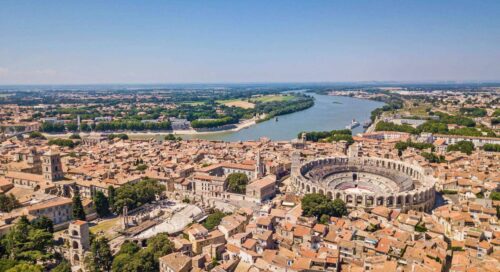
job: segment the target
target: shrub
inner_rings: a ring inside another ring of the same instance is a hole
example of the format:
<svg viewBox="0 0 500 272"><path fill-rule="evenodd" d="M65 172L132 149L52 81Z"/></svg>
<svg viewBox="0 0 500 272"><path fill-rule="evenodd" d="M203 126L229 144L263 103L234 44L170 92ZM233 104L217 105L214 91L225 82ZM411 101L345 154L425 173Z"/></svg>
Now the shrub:
<svg viewBox="0 0 500 272"><path fill-rule="evenodd" d="M73 141L74 140L69 139L65 139L57 138L58 139L53 139L49 140L48 144L51 145L55 145L59 146L64 147L74 148L78 143Z"/></svg>
<svg viewBox="0 0 500 272"><path fill-rule="evenodd" d="M42 133L37 131L32 131L34 132L30 132L29 137L29 138L34 139L46 139L46 138Z"/></svg>

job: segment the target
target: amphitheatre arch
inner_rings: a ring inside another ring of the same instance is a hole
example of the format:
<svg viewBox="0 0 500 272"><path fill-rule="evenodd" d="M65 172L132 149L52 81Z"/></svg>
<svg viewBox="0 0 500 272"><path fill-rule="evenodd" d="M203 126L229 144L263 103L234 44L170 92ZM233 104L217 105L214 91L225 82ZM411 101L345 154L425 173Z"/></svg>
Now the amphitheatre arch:
<svg viewBox="0 0 500 272"><path fill-rule="evenodd" d="M343 199L349 208L360 208L370 209L376 206L382 206L399 209L405 211L412 209L417 210L428 210L433 206L435 198L434 178L426 173L422 167L404 162L389 159L372 157L327 157L306 161L292 172L292 179L299 194L316 193L323 194L330 198Z"/></svg>

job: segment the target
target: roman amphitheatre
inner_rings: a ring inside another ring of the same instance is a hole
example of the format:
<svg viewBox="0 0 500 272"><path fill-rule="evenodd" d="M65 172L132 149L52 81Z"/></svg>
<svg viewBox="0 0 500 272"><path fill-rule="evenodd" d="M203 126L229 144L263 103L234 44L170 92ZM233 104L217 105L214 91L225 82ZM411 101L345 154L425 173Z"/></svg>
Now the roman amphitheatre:
<svg viewBox="0 0 500 272"><path fill-rule="evenodd" d="M302 194L315 193L323 194L331 198L338 198L343 200L349 208L363 208L368 210L378 206L382 206L407 211L411 209L422 211L429 211L433 207L435 198L434 179L425 169L417 165L394 160L371 157L330 157L310 160L299 165L292 172L292 179L298 192Z"/></svg>

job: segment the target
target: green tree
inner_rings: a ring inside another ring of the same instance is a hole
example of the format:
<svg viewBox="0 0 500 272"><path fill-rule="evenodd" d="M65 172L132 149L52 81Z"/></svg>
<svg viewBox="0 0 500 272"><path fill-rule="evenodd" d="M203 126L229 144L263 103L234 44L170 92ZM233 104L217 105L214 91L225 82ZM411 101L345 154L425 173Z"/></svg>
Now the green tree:
<svg viewBox="0 0 500 272"><path fill-rule="evenodd" d="M472 153L474 150L474 145L472 142L468 141L460 141L455 144L452 144L447 147L447 150L448 152L453 151L459 151L468 155L472 154Z"/></svg>
<svg viewBox="0 0 500 272"><path fill-rule="evenodd" d="M497 192L493 191L495 192L491 192L490 197L490 199L497 201L499 201L500 199L500 192Z"/></svg>
<svg viewBox="0 0 500 272"><path fill-rule="evenodd" d="M129 241L125 241L120 248L119 252L116 255L113 260L112 267L112 271L116 272L129 271L140 271L141 265L141 261L136 253L138 253L141 249L136 243Z"/></svg>
<svg viewBox="0 0 500 272"><path fill-rule="evenodd" d="M19 220L9 231L2 241L2 244L6 251L10 259L14 260L18 259L20 251L22 253L22 246L28 242L28 238L26 233L28 233L31 227L29 221L24 215Z"/></svg>
<svg viewBox="0 0 500 272"><path fill-rule="evenodd" d="M226 116L221 118L216 119L204 120L195 120L191 122L191 126L196 129L197 128L212 128L221 126L229 124L233 124L238 123L239 119L230 116Z"/></svg>
<svg viewBox="0 0 500 272"><path fill-rule="evenodd" d="M82 220L86 220L86 216L85 214L84 207L83 207L79 192L77 191L73 197L72 202L72 217L75 219Z"/></svg>
<svg viewBox="0 0 500 272"><path fill-rule="evenodd" d="M176 135L170 134L166 135L164 138L164 140L169 141L175 141L178 139L174 136Z"/></svg>
<svg viewBox="0 0 500 272"><path fill-rule="evenodd" d="M31 225L35 228L38 229L45 230L48 232L53 233L54 231L53 226L53 222L49 218L45 216L41 216L31 221Z"/></svg>
<svg viewBox="0 0 500 272"><path fill-rule="evenodd" d="M174 250L174 246L173 242L171 242L167 234L165 233L161 233L147 240L147 244L146 251L149 256L150 254L152 258L154 263L155 263L155 267L159 267L158 259L163 256L172 253Z"/></svg>
<svg viewBox="0 0 500 272"><path fill-rule="evenodd" d="M345 203L341 199L329 200L325 195L319 194L306 194L301 201L302 205L303 215L306 216L312 216L316 217L320 219L322 215L326 215L330 216L341 217L347 214L347 209Z"/></svg>
<svg viewBox="0 0 500 272"><path fill-rule="evenodd" d="M44 229L38 229L32 226L26 217L22 216L19 220L9 231L2 240L2 245L5 250L5 254L12 260L21 261L26 261L32 263L39 261L46 261L53 258L52 251L53 245L53 234Z"/></svg>
<svg viewBox="0 0 500 272"><path fill-rule="evenodd" d="M28 250L25 250L19 254L20 258L25 260L32 261L39 260L44 261L53 258L52 252L47 250L53 247L53 234L43 229L39 229L31 228L28 233L28 242L25 246L29 247Z"/></svg>
<svg viewBox="0 0 500 272"><path fill-rule="evenodd" d="M110 271L112 264L113 260L113 256L111 250L109 246L109 242L106 237L101 237L95 239L91 245L90 253L85 259L85 266L92 272L99 272Z"/></svg>
<svg viewBox="0 0 500 272"><path fill-rule="evenodd" d="M6 271L11 268L17 265L18 263L17 261L9 259L0 259L0 271Z"/></svg>
<svg viewBox="0 0 500 272"><path fill-rule="evenodd" d="M70 122L72 123L68 123L65 125L67 130L69 131L73 131L73 132L78 130L78 124L74 122Z"/></svg>
<svg viewBox="0 0 500 272"><path fill-rule="evenodd" d="M73 134L69 136L69 139L81 139L80 135L78 134Z"/></svg>
<svg viewBox="0 0 500 272"><path fill-rule="evenodd" d="M335 199L332 204L332 214L329 214L336 217L341 217L348 214L347 208L345 202L340 199Z"/></svg>
<svg viewBox="0 0 500 272"><path fill-rule="evenodd" d="M434 153L430 152L422 152L421 154L428 162L433 163L441 163L446 162L445 158L443 155L439 155L439 156Z"/></svg>
<svg viewBox="0 0 500 272"><path fill-rule="evenodd" d="M432 152L435 148L434 145L429 143L421 143L409 141L403 142L402 141L397 143L396 142L395 148L399 150L397 151L403 151L407 149L409 147L411 147L419 150L428 149L430 148Z"/></svg>
<svg viewBox="0 0 500 272"><path fill-rule="evenodd" d="M474 117L483 117L487 115L487 113L486 109L480 108L460 108L460 110L459 110L461 114Z"/></svg>
<svg viewBox="0 0 500 272"><path fill-rule="evenodd" d="M500 152L500 144L485 144L483 147L483 148L485 151L494 152Z"/></svg>
<svg viewBox="0 0 500 272"><path fill-rule="evenodd" d="M60 123L43 122L41 125L40 130L43 132L56 133L60 132L64 132L65 129L64 124Z"/></svg>
<svg viewBox="0 0 500 272"><path fill-rule="evenodd" d="M115 201L116 193L115 189L111 184L108 188L108 203L110 208L113 209Z"/></svg>
<svg viewBox="0 0 500 272"><path fill-rule="evenodd" d="M108 139L113 140L114 138L118 138L122 140L128 140L129 138L127 134L126 134L120 133L122 134L110 134L108 135Z"/></svg>
<svg viewBox="0 0 500 272"><path fill-rule="evenodd" d="M441 133L445 134L448 133L448 127L446 123L440 122L434 120L430 120L426 122L418 127L419 131L424 132L437 133Z"/></svg>
<svg viewBox="0 0 500 272"><path fill-rule="evenodd" d="M226 216L226 214L218 210L208 216L203 224L203 226L209 230L212 230L216 228L220 223L222 219L222 218Z"/></svg>
<svg viewBox="0 0 500 272"><path fill-rule="evenodd" d="M324 131L319 131L305 132L306 134L306 140L309 141L318 142L318 141L326 139L330 139L329 142L336 140L334 139L341 140L347 140L348 142L353 139L352 138L352 131L348 129L344 129L340 130ZM298 138L302 138L302 132L298 134Z"/></svg>
<svg viewBox="0 0 500 272"><path fill-rule="evenodd" d="M20 207L20 204L16 198L13 194L5 195L7 194L0 194L0 211L5 212L9 212L16 208Z"/></svg>
<svg viewBox="0 0 500 272"><path fill-rule="evenodd" d="M110 213L108 200L104 194L103 192L99 191L94 195L93 200L95 206L96 212L100 218L105 217L109 215Z"/></svg>
<svg viewBox="0 0 500 272"><path fill-rule="evenodd" d="M34 139L41 139L45 140L46 138L42 133L37 131L32 131L34 132L30 132L29 137L29 138Z"/></svg>
<svg viewBox="0 0 500 272"><path fill-rule="evenodd" d="M132 255L139 251L141 248L135 243L131 241L127 240L121 245L119 252L118 251L117 255L123 254L127 254Z"/></svg>
<svg viewBox="0 0 500 272"><path fill-rule="evenodd" d="M125 271L130 272L141 271L141 259L140 259L134 255L124 254L118 254L114 257L112 265L112 271L115 272L123 272Z"/></svg>
<svg viewBox="0 0 500 272"><path fill-rule="evenodd" d="M127 184L118 188L116 191L116 195L114 199L114 203L113 208L116 213L121 214L124 206L127 206L129 210L134 209L155 200L157 195L159 195L165 190L165 186L160 184L157 180L149 179L145 179L135 184Z"/></svg>
<svg viewBox="0 0 500 272"><path fill-rule="evenodd" d="M53 272L71 272L71 265L68 261L64 260L62 260L55 268L50 271Z"/></svg>
<svg viewBox="0 0 500 272"><path fill-rule="evenodd" d="M49 140L48 145L57 145L57 146L73 148L77 145L78 145L79 142L74 142L74 141L70 139L66 139L56 138L58 139L53 139Z"/></svg>
<svg viewBox="0 0 500 272"><path fill-rule="evenodd" d="M41 266L37 265L29 264L25 263L21 263L7 270L6 272L42 272L43 270Z"/></svg>
<svg viewBox="0 0 500 272"><path fill-rule="evenodd" d="M159 258L174 251L174 245L169 239L167 234L161 233L147 240L147 246L148 247L141 249L134 243L130 242L125 242L116 256L113 261L112 271L120 272L125 271L136 272L134 271L149 272L155 272L159 271Z"/></svg>
<svg viewBox="0 0 500 272"><path fill-rule="evenodd" d="M321 215L319 222L322 224L325 224L326 225L330 223L330 216L326 214L322 214L324 215Z"/></svg>
<svg viewBox="0 0 500 272"><path fill-rule="evenodd" d="M218 258L213 257L215 258L212 258L211 265L213 267L218 266L220 264L217 259Z"/></svg>
<svg viewBox="0 0 500 272"><path fill-rule="evenodd" d="M391 122L390 122L381 121L376 124L375 131L392 131L405 132L413 134L417 134L418 132L417 130L410 125L405 124L401 125L395 124Z"/></svg>
<svg viewBox="0 0 500 272"><path fill-rule="evenodd" d="M236 193L244 194L246 190L246 186L248 183L248 178L245 174L241 173L232 173L227 176L228 183L228 188L229 192Z"/></svg>
<svg viewBox="0 0 500 272"><path fill-rule="evenodd" d="M416 224L418 225L415 225L415 231L420 232L426 232L427 230L427 229L424 225L420 224Z"/></svg>

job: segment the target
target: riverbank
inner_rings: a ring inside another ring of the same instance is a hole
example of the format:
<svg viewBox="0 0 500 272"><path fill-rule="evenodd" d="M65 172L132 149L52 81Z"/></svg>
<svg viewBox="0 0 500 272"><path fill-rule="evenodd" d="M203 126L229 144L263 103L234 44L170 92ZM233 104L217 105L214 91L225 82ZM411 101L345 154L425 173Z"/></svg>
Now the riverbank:
<svg viewBox="0 0 500 272"><path fill-rule="evenodd" d="M124 131L102 132L98 132L96 133L109 134L127 134L128 136L142 138L146 138L149 136L153 137L158 136L162 136L172 134L181 136L184 135L206 135L222 133L227 132L236 132L241 130L252 126L257 124L257 118L254 118L246 120L234 125L237 126L231 129L214 131L196 131L195 129L183 130L159 131L143 131L145 132L137 131ZM63 133L55 134L43 133L44 136L48 138L68 138L75 133ZM89 136L93 132L80 132L79 135L82 136Z"/></svg>
<svg viewBox="0 0 500 272"><path fill-rule="evenodd" d="M335 97L347 97L357 99L365 100L383 103L385 106L386 102L378 100L377 97L371 96L360 96L356 95L352 96L347 94L328 92L330 93L328 93L324 95ZM366 128L364 129L364 133L369 133L374 132L377 124L380 120L380 118L376 117L374 121L372 121L370 125ZM377 108L373 110L376 110L380 108Z"/></svg>
<svg viewBox="0 0 500 272"><path fill-rule="evenodd" d="M313 106L303 110L279 116L279 120L275 122L274 117L270 120L259 122L255 119L249 119L237 124L235 128L224 131L220 131L198 132L194 130L160 131L112 132L115 133L127 133L131 139L153 139L162 140L166 134L174 134L181 137L186 140L193 139L199 139L215 141L244 141L257 140L263 137L278 141L283 140L290 140L297 137L298 133L302 131L330 131L336 129L342 129L354 119L359 120L365 120L369 118L371 111L385 104L382 102L348 97L324 95L318 95L311 92L315 102ZM53 138L60 137L68 137L72 134L48 134L47 137ZM353 129L353 134L362 133L364 129L360 126ZM88 135L88 133L82 133L81 135ZM342 104L333 103L335 101ZM259 115L259 120L263 117Z"/></svg>

